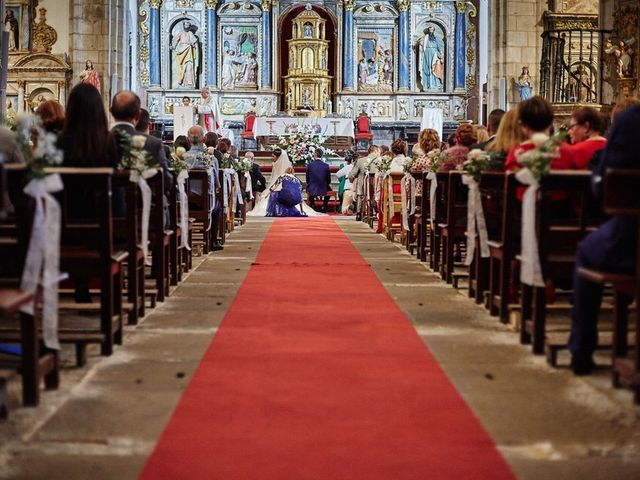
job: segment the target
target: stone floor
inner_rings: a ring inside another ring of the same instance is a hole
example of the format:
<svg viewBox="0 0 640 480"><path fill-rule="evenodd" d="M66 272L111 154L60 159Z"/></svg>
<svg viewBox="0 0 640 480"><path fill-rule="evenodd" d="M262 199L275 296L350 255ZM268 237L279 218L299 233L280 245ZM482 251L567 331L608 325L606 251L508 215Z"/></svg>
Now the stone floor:
<svg viewBox="0 0 640 480"><path fill-rule="evenodd" d="M399 247L372 233L367 226L349 219L337 219L340 226L369 263L390 294L415 326L416 330L495 441L519 479L535 480L585 478L610 480L640 478L640 409L632 404L630 392L611 390L607 370L588 378L575 378L566 368L550 369L542 357L534 357L527 348L519 345L516 333L487 315L484 310L447 285ZM40 408L18 408L19 385L10 385L15 407L8 422L0 424L0 479L133 479L137 476L223 318L249 268L272 221L265 219L253 219L231 235L224 251L196 259L196 267L171 297L145 318L137 328L127 328L124 344L110 358L101 358L95 349L87 367L80 369L73 367L73 352L66 352L61 389L44 393Z"/></svg>

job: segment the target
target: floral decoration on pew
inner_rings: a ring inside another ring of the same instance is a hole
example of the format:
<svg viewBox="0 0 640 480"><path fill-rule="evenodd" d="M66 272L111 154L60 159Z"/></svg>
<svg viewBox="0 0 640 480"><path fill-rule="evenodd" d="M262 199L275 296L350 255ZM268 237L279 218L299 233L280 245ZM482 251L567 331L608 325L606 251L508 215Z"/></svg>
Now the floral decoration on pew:
<svg viewBox="0 0 640 480"><path fill-rule="evenodd" d="M382 176L386 175L390 170L392 161L392 157L389 155L385 155L380 157L375 161L375 165L377 169L379 174Z"/></svg>
<svg viewBox="0 0 640 480"><path fill-rule="evenodd" d="M64 190L60 175L47 173L46 168L61 165L63 161L63 153L56 147L57 137L52 133L46 132L42 126L40 118L32 115L21 115L16 119L17 129L16 139L22 151L30 180L23 191L34 199L35 207L30 240L25 261L20 287L24 292L35 293L41 286L42 292L42 315L43 339L46 346L52 349L59 349L58 330L58 292L61 216L60 206L52 194ZM35 300L21 308L22 312L33 316L35 310Z"/></svg>
<svg viewBox="0 0 640 480"><path fill-rule="evenodd" d="M224 153L223 156L221 163L220 168L225 169L232 169L236 171L240 170L239 169L238 160L236 159L228 153Z"/></svg>
<svg viewBox="0 0 640 480"><path fill-rule="evenodd" d="M551 137L543 133L537 133L532 136L531 140L534 145L534 149L521 153L520 155L516 154L519 163L529 170L538 182L545 175L549 173L553 160L558 158L560 155L559 149L561 144L566 141L567 136L566 132L560 132Z"/></svg>
<svg viewBox="0 0 640 480"><path fill-rule="evenodd" d="M138 178L150 178L156 174L157 170L160 166L158 159L157 159L144 149L146 138L144 135L130 135L120 130L116 129L116 138L119 146L122 152L122 156L118 167L121 169L126 169L131 171L131 182L137 182Z"/></svg>
<svg viewBox="0 0 640 480"><path fill-rule="evenodd" d="M413 157L405 157L405 159L403 163L403 172L406 174L410 174L412 171L412 169L416 159Z"/></svg>
<svg viewBox="0 0 640 480"><path fill-rule="evenodd" d="M428 171L435 173L443 162L448 158L448 154L445 152L438 149L433 149L427 153L426 158L427 156L427 167Z"/></svg>
<svg viewBox="0 0 640 480"><path fill-rule="evenodd" d="M479 182L483 172L499 169L499 161L491 154L479 149L473 149L468 154L465 162L457 167L460 170L471 176L476 182Z"/></svg>
<svg viewBox="0 0 640 480"><path fill-rule="evenodd" d="M238 173L250 173L252 169L252 161L247 158L244 157L236 161L237 169Z"/></svg>
<svg viewBox="0 0 640 480"><path fill-rule="evenodd" d="M183 147L178 147L171 155L170 168L178 177L182 171L188 171L188 164L186 161L186 149Z"/></svg>
<svg viewBox="0 0 640 480"><path fill-rule="evenodd" d="M58 166L62 164L63 160L63 152L57 148L57 135L45 131L42 125L40 117L33 115L20 115L16 120L16 140L22 152L25 163L29 171L30 177L34 179L41 179L47 176L44 168Z"/></svg>

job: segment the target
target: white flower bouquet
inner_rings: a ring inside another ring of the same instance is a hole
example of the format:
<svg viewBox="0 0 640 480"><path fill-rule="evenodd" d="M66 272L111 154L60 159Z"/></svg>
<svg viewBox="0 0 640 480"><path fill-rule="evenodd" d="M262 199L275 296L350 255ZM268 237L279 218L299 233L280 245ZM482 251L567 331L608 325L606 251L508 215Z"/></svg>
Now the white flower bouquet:
<svg viewBox="0 0 640 480"><path fill-rule="evenodd" d="M185 158L186 153L186 149L183 147L177 147L175 151L171 156L171 164L170 166L172 171L177 175L184 171L188 170L188 165Z"/></svg>
<svg viewBox="0 0 640 480"><path fill-rule="evenodd" d="M137 173L140 177L147 178L153 175L160 166L158 160L148 152L144 150L146 139L145 135L130 135L120 130L116 129L116 135L118 143L122 151L122 157L118 166L121 169L127 169Z"/></svg>
<svg viewBox="0 0 640 480"><path fill-rule="evenodd" d="M16 140L22 151L25 162L30 172L31 178L43 178L47 175L44 171L46 167L58 166L62 164L63 158L63 152L57 148L57 137L55 134L45 131L41 123L40 117L32 115L22 115L16 118Z"/></svg>
<svg viewBox="0 0 640 480"><path fill-rule="evenodd" d="M517 161L524 167L529 169L538 182L545 175L549 173L553 160L559 158L560 154L559 148L566 137L566 133L561 132L556 135L551 137L543 133L537 133L532 136L531 140L534 145L533 149L520 153L516 152Z"/></svg>

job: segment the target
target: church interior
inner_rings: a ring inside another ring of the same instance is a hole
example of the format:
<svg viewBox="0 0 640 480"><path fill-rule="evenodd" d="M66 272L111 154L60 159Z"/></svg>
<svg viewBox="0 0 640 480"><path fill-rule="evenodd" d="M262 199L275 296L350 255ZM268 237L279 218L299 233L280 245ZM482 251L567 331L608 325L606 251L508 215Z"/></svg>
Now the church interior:
<svg viewBox="0 0 640 480"><path fill-rule="evenodd" d="M4 24L0 37L0 469L2 479L460 479L640 479L640 157L640 1L627 0L0 0Z"/></svg>

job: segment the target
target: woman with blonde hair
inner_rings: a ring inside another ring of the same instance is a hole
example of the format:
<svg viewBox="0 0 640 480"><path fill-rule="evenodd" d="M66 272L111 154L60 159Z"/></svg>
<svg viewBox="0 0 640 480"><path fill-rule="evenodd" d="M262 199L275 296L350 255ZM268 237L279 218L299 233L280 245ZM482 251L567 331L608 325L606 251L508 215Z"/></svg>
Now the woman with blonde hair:
<svg viewBox="0 0 640 480"><path fill-rule="evenodd" d="M422 173L430 168L428 155L432 150L440 150L441 146L441 142L437 131L428 127L427 129L422 130L419 136L419 143L418 143L421 154L413 163L411 169L412 173ZM420 195L422 191L422 180L416 180L416 195Z"/></svg>
<svg viewBox="0 0 640 480"><path fill-rule="evenodd" d="M484 144L488 141L490 137L488 132L487 127L486 127L482 125L474 125L474 128L476 133L477 139L476 143L479 144Z"/></svg>
<svg viewBox="0 0 640 480"><path fill-rule="evenodd" d="M518 115L517 109L512 109L505 113L499 126L494 140L489 145L487 149L495 163L499 163L503 166L507 155L511 148L524 142L527 138L520 125Z"/></svg>

